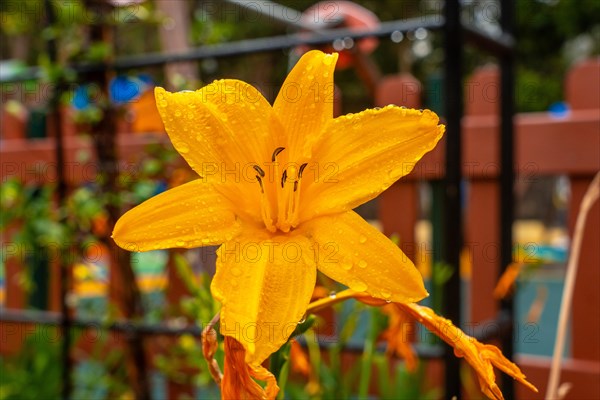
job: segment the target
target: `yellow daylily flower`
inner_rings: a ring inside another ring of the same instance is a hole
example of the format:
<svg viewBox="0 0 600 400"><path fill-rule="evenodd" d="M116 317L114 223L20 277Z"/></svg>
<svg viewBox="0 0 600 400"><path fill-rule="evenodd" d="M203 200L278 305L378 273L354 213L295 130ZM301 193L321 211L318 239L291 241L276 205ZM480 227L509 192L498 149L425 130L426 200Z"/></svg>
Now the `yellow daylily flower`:
<svg viewBox="0 0 600 400"><path fill-rule="evenodd" d="M351 209L373 198L412 170L415 163L439 141L445 130L435 113L391 106L333 118L333 75L337 56L311 50L301 58L288 76L272 107L256 88L238 80L219 80L195 92L170 93L161 88L156 89L157 106L173 145L200 178L169 190L152 198L123 215L114 228L113 237L119 246L134 251L219 245L216 273L211 285L212 294L221 304L220 328L222 334L236 339L244 347L246 363L257 366L285 343L305 313L315 286L317 269L352 289L394 302L415 302L427 296L421 277L412 262L390 241Z"/></svg>
<svg viewBox="0 0 600 400"><path fill-rule="evenodd" d="M413 332L414 322L408 313L401 308L398 307L393 303L382 305L381 309L384 314L388 315L389 319L388 327L382 333L380 338L387 342L387 346L386 353L390 355L395 355L405 360L406 370L413 373L417 370L418 362L417 355L411 344L410 337Z"/></svg>

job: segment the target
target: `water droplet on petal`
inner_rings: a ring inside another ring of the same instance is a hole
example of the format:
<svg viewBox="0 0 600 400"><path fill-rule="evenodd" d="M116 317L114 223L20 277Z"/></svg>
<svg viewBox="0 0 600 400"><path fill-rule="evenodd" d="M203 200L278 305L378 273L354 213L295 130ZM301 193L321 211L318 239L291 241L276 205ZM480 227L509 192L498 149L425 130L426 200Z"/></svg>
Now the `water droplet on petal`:
<svg viewBox="0 0 600 400"><path fill-rule="evenodd" d="M203 238L202 240L201 238L201 242L204 244L208 244L210 241L211 240L207 238Z"/></svg>
<svg viewBox="0 0 600 400"><path fill-rule="evenodd" d="M307 317L306 318L306 314L304 314L301 319L298 323L299 324L301 324L305 322Z"/></svg>
<svg viewBox="0 0 600 400"><path fill-rule="evenodd" d="M390 300L392 295L392 294L389 290L385 289L382 289L381 292L380 291L382 297L386 300Z"/></svg>
<svg viewBox="0 0 600 400"><path fill-rule="evenodd" d="M330 54L326 55L324 59L323 58L323 63L328 66L332 64L334 58L333 55L328 55Z"/></svg>
<svg viewBox="0 0 600 400"><path fill-rule="evenodd" d="M334 299L337 297L337 293L334 291L333 291L329 293L329 298Z"/></svg>
<svg viewBox="0 0 600 400"><path fill-rule="evenodd" d="M180 240L176 242L176 245L180 247L184 246L185 244L185 242Z"/></svg>
<svg viewBox="0 0 600 400"><path fill-rule="evenodd" d="M180 153L184 154L189 152L189 147L184 143L180 143L177 149L179 153Z"/></svg>
<svg viewBox="0 0 600 400"><path fill-rule="evenodd" d="M351 285L351 289L356 290L354 291L362 292L366 291L368 287L367 286L364 282L360 281L356 281Z"/></svg>
<svg viewBox="0 0 600 400"><path fill-rule="evenodd" d="M367 262L363 260L361 260L358 262L358 266L363 269L367 267Z"/></svg>
<svg viewBox="0 0 600 400"><path fill-rule="evenodd" d="M347 261L343 261L342 260L341 265L343 269L348 271L352 269L353 266L352 263L351 263Z"/></svg>
<svg viewBox="0 0 600 400"><path fill-rule="evenodd" d="M365 243L367 241L367 237L363 235L363 236L360 237L359 240L360 243Z"/></svg>

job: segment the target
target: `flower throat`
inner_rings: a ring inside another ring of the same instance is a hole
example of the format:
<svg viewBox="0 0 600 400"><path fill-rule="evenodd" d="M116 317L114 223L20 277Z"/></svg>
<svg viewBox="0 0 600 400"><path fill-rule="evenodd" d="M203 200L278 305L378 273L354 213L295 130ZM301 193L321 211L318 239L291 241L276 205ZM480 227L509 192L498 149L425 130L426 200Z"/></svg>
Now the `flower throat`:
<svg viewBox="0 0 600 400"><path fill-rule="evenodd" d="M260 187L261 195L261 215L266 228L273 233L279 230L286 233L297 226L299 222L300 200L300 195L303 171L308 164L303 162L298 169L295 165L290 165L280 173L279 163L277 161L277 156L286 149L283 147L278 147L272 152L271 161L274 167L271 171L273 172L274 176L268 176L262 168L257 164L253 165L254 170L257 172L256 179Z"/></svg>

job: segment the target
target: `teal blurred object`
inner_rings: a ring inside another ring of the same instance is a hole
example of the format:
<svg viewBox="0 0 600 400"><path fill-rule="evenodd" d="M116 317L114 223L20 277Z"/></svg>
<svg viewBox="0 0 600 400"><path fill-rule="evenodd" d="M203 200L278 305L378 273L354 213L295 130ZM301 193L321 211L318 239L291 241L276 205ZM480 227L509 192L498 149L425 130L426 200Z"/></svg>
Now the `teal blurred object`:
<svg viewBox="0 0 600 400"><path fill-rule="evenodd" d="M26 138L31 139L39 138L43 138L47 137L46 131L47 121L47 111L43 109L31 109L27 123L26 134Z"/></svg>
<svg viewBox="0 0 600 400"><path fill-rule="evenodd" d="M525 278L518 279L515 297L515 349L517 353L542 356L552 356L560 307L564 285L564 270L547 266L543 266ZM539 300L543 308L538 320L534 322L527 321L530 310L538 297L543 295L542 290L546 290L545 299ZM569 328L566 341L565 356L570 355L570 326Z"/></svg>

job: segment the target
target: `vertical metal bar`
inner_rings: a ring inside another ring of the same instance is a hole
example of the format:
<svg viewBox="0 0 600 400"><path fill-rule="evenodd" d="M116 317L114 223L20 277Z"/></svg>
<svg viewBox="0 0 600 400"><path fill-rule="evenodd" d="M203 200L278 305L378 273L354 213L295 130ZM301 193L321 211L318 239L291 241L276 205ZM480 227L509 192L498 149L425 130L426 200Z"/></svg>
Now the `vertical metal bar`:
<svg viewBox="0 0 600 400"><path fill-rule="evenodd" d="M454 267L454 272L447 282L444 290L445 304L444 315L459 326L461 321L460 309L461 303L459 263L462 244L461 175L461 127L463 90L462 85L462 34L460 18L460 5L459 0L446 0L444 9L445 19L444 34L445 68L444 87L446 126L446 173L444 183L445 188L444 195L444 262ZM446 389L445 398L453 397L460 398L460 362L448 347L445 356L445 383Z"/></svg>
<svg viewBox="0 0 600 400"><path fill-rule="evenodd" d="M513 244L512 229L514 217L514 128L513 124L514 104L514 87L515 83L514 70L514 51L504 53L500 58L501 75L500 134L500 240L502 271L512 262L512 254ZM509 316L511 322L501 341L503 352L509 359L513 359L514 347L513 328L514 314L514 306L512 298L509 297L501 302L501 311ZM501 25L504 32L512 35L514 28L514 0L501 0ZM502 391L506 399L514 399L514 380L504 374L502 381Z"/></svg>
<svg viewBox="0 0 600 400"><path fill-rule="evenodd" d="M61 349L62 377L62 399L69 400L72 390L72 381L71 377L72 365L72 361L70 355L71 339L70 330L72 324L69 313L69 309L67 301L69 278L69 270L63 259L59 256L57 261L60 274L60 291L61 321L60 325L63 339ZM55 82L55 89L49 104L50 111L53 115L52 121L55 134L55 150L57 181L56 196L58 207L63 207L66 196L66 183L64 169L64 150L63 139L61 130L60 99L63 86L62 81ZM52 26L56 20L51 0L45 0L46 24L47 27ZM57 49L56 40L52 37L47 43L49 59L51 63L57 62Z"/></svg>

